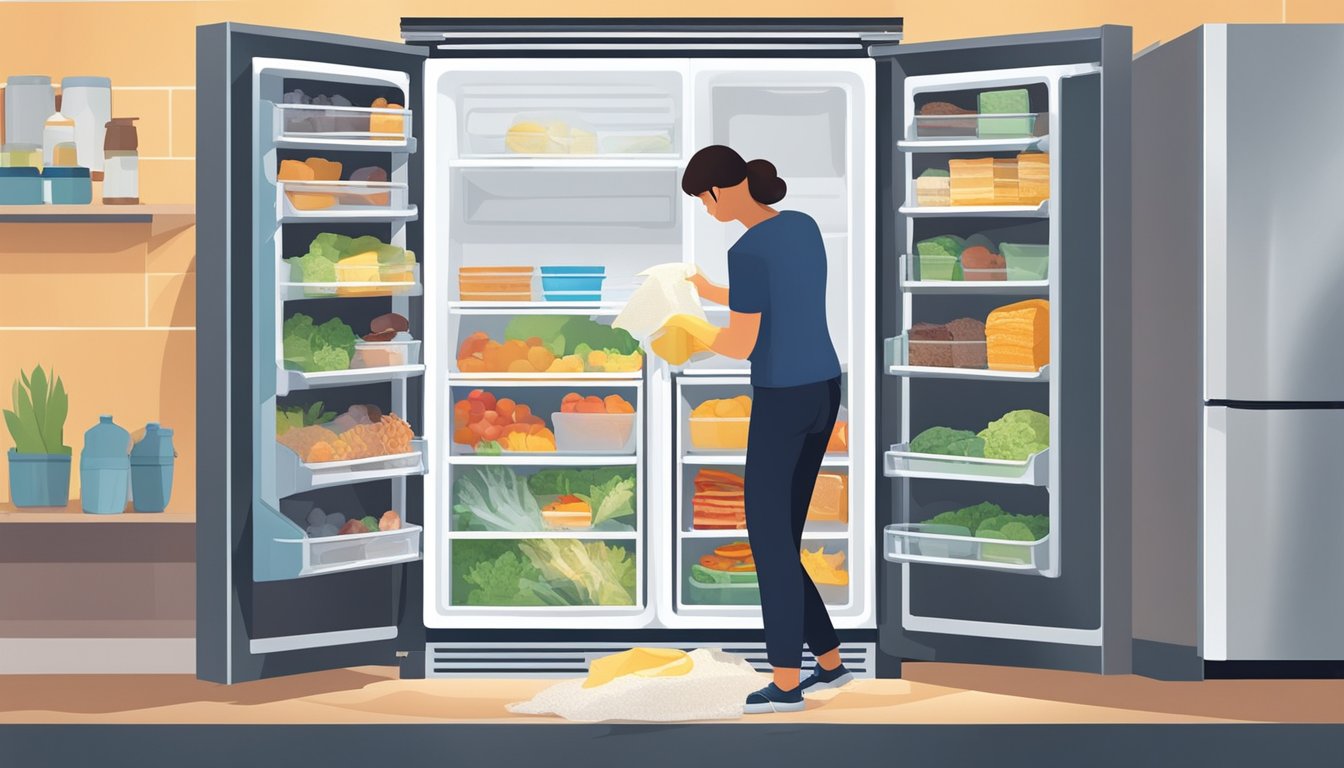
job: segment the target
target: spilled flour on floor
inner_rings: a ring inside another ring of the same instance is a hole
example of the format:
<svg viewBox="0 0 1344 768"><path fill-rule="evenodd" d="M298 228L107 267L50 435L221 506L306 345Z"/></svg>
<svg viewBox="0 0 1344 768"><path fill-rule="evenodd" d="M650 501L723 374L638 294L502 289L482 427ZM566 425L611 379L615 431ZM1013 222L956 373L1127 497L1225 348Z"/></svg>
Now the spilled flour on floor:
<svg viewBox="0 0 1344 768"><path fill-rule="evenodd" d="M769 682L741 658L715 650L697 649L689 654L695 665L686 675L671 677L645 677L627 675L593 688L583 688L584 679L567 680L542 691L529 701L507 705L508 711L515 714L554 715L573 721L596 722L615 720L653 722L670 722L696 720L735 719L741 717L745 697Z"/></svg>

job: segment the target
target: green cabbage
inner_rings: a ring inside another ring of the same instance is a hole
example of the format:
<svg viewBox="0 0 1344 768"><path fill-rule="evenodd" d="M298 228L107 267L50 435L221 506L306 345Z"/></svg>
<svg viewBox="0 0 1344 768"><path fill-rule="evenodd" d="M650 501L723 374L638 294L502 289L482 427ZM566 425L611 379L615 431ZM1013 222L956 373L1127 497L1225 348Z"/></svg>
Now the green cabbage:
<svg viewBox="0 0 1344 768"><path fill-rule="evenodd" d="M978 434L984 441L984 456L989 458L1021 461L1049 447L1049 418L1044 414L1031 410L1014 410L990 424Z"/></svg>
<svg viewBox="0 0 1344 768"><path fill-rule="evenodd" d="M455 484L456 499L454 504L455 524L458 529L523 532L542 531L543 519L539 505L522 478L506 467L487 466L468 470L459 476Z"/></svg>
<svg viewBox="0 0 1344 768"><path fill-rule="evenodd" d="M936 426L922 432L910 442L910 451L918 453L958 456L984 457L984 440L973 432Z"/></svg>

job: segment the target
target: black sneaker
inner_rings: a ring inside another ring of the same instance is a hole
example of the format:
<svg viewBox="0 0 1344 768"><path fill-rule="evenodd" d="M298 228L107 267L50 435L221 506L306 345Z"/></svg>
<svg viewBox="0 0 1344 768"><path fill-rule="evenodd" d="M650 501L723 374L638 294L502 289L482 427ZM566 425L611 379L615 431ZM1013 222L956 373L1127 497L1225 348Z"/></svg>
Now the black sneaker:
<svg viewBox="0 0 1344 768"><path fill-rule="evenodd" d="M843 686L854 679L852 673L842 664L831 670L825 670L819 665L815 666L811 674L800 683L798 690L804 693L811 693L838 688Z"/></svg>
<svg viewBox="0 0 1344 768"><path fill-rule="evenodd" d="M806 707L803 700L801 686L787 692L780 689L772 682L765 687L747 696L743 710L744 714L758 714L776 712L794 712L801 711Z"/></svg>

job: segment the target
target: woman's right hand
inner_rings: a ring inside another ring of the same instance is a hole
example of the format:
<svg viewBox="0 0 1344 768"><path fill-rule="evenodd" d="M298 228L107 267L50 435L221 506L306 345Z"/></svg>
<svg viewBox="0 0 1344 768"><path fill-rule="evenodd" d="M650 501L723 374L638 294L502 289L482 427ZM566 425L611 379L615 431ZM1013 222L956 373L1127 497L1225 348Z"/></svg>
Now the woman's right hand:
<svg viewBox="0 0 1344 768"><path fill-rule="evenodd" d="M686 278L688 282L692 283L703 296L708 290L712 290L714 286L708 280L697 268L691 275Z"/></svg>

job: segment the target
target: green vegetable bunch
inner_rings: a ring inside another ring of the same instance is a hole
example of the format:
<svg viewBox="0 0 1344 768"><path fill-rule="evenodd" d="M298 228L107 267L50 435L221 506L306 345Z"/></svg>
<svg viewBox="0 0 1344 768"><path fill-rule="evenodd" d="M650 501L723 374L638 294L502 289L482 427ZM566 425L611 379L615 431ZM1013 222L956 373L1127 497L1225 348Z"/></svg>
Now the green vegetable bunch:
<svg viewBox="0 0 1344 768"><path fill-rule="evenodd" d="M952 511L942 513L927 521L933 524L955 526L966 529L967 535L971 535L979 529L984 521L1002 516L1006 514L1000 506L989 502L983 502L976 505Z"/></svg>
<svg viewBox="0 0 1344 768"><path fill-rule="evenodd" d="M627 548L598 541L582 541L567 539L543 539L508 543L493 541L457 541L453 547L454 567L466 589L465 604L479 606L554 605L559 606L595 605L633 605L635 601L636 565Z"/></svg>
<svg viewBox="0 0 1344 768"><path fill-rule="evenodd" d="M985 440L970 431L952 429L947 427L935 426L921 433L910 442L910 450L918 453L974 457L984 457Z"/></svg>
<svg viewBox="0 0 1344 768"><path fill-rule="evenodd" d="M277 419L276 432L277 436L283 435L291 429L325 424L336 418L337 413L323 410L323 402L318 401L306 409L301 406L295 406L277 409L276 415Z"/></svg>
<svg viewBox="0 0 1344 768"><path fill-rule="evenodd" d="M314 325L312 318L302 313L297 313L285 321L282 330L283 356L287 369L309 372L344 370L349 368L358 338L352 328L336 317L320 325Z"/></svg>
<svg viewBox="0 0 1344 768"><path fill-rule="evenodd" d="M384 243L376 237L367 235L355 238L332 233L320 233L310 244L308 252L301 256L285 260L291 267L292 278L307 283L330 283L338 281L335 265L342 259L372 251L378 253L378 263L388 265L400 265L414 262L414 256L400 247ZM297 269L297 275L292 271Z"/></svg>
<svg viewBox="0 0 1344 768"><path fill-rule="evenodd" d="M984 456L989 458L1021 461L1049 448L1049 418L1044 414L1031 410L1015 410L990 423L979 435L984 441Z"/></svg>
<svg viewBox="0 0 1344 768"><path fill-rule="evenodd" d="M1049 533L1049 520L1047 516L1039 515L1022 515L1005 514L983 520L976 529L976 536L984 538L998 538L1017 541L1037 541Z"/></svg>
<svg viewBox="0 0 1344 768"><path fill-rule="evenodd" d="M524 532L534 532L542 529L543 522L540 507L524 481L508 467L486 466L462 473L455 482L456 500L454 512L458 529Z"/></svg>
<svg viewBox="0 0 1344 768"><path fill-rule="evenodd" d="M20 379L15 381L12 388L12 410L4 410L4 416L8 430L14 442L16 452L23 454L48 455L70 455L73 449L63 444L63 428L68 412L68 397L61 378L50 379L41 366L36 366L31 376L21 370Z"/></svg>
<svg viewBox="0 0 1344 768"><path fill-rule="evenodd" d="M588 351L599 350L624 355L632 354L639 349L639 344L627 331L606 325L581 316L517 316L510 321L505 330L505 340L526 340L534 337L539 339L556 357L580 353L586 358Z"/></svg>

